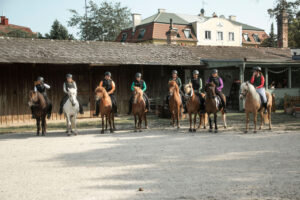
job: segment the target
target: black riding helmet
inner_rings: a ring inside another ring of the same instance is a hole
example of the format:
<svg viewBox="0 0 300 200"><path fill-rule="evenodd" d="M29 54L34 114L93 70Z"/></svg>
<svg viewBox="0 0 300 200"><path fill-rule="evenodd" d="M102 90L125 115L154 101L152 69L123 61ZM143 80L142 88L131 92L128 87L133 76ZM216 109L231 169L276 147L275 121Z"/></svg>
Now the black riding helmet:
<svg viewBox="0 0 300 200"><path fill-rule="evenodd" d="M111 73L109 72L105 72L105 76L107 76L111 77Z"/></svg>
<svg viewBox="0 0 300 200"><path fill-rule="evenodd" d="M213 69L212 72L212 74L214 74L218 73L218 70L217 69Z"/></svg>
<svg viewBox="0 0 300 200"><path fill-rule="evenodd" d="M44 78L40 76L37 78L37 82L38 81L44 82Z"/></svg>
<svg viewBox="0 0 300 200"><path fill-rule="evenodd" d="M137 78L141 78L142 76L142 74L138 72L138 73L135 74L136 79Z"/></svg>
<svg viewBox="0 0 300 200"><path fill-rule="evenodd" d="M198 70L194 70L193 73L193 75L199 75L199 71Z"/></svg>
<svg viewBox="0 0 300 200"><path fill-rule="evenodd" d="M177 70L172 70L172 74L178 74Z"/></svg>
<svg viewBox="0 0 300 200"><path fill-rule="evenodd" d="M72 74L68 74L67 73L66 78L72 78Z"/></svg>
<svg viewBox="0 0 300 200"><path fill-rule="evenodd" d="M261 67L257 66L256 66L252 68L254 69L252 70L257 71L262 71Z"/></svg>

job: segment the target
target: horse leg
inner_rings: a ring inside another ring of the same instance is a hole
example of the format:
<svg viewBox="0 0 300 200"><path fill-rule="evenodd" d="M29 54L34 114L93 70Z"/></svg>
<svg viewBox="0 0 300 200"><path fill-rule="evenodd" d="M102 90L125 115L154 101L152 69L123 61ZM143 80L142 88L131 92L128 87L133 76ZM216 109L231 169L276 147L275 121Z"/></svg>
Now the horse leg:
<svg viewBox="0 0 300 200"><path fill-rule="evenodd" d="M209 132L212 132L212 122L210 114L208 114L209 121L209 125L210 127Z"/></svg>
<svg viewBox="0 0 300 200"><path fill-rule="evenodd" d="M40 132L40 117L36 117L36 121L37 131L36 135L39 136Z"/></svg>
<svg viewBox="0 0 300 200"><path fill-rule="evenodd" d="M177 125L177 129L180 129L180 110L176 113Z"/></svg>
<svg viewBox="0 0 300 200"><path fill-rule="evenodd" d="M225 130L227 128L226 115L224 111L222 111L222 118Z"/></svg>
<svg viewBox="0 0 300 200"><path fill-rule="evenodd" d="M197 115L199 114L195 113L197 114L194 114L194 127L193 132L196 132L196 125Z"/></svg>
<svg viewBox="0 0 300 200"><path fill-rule="evenodd" d="M107 120L108 122L107 117L106 115L105 128L105 130L108 130L108 125Z"/></svg>
<svg viewBox="0 0 300 200"><path fill-rule="evenodd" d="M77 124L76 119L77 119L77 115L76 113L73 117L74 131L75 129L74 135L78 136L76 135L78 135L77 127L76 122Z"/></svg>
<svg viewBox="0 0 300 200"><path fill-rule="evenodd" d="M261 119L261 123L259 129L260 130L262 130L262 128L264 121L264 115L262 110L260 113Z"/></svg>
<svg viewBox="0 0 300 200"><path fill-rule="evenodd" d="M257 127L257 112L255 112L253 113L254 123L254 133L257 133L257 129L256 131Z"/></svg>
<svg viewBox="0 0 300 200"><path fill-rule="evenodd" d="M41 121L42 125L42 136L45 136L46 132L46 116L43 116L42 119L42 123Z"/></svg>
<svg viewBox="0 0 300 200"><path fill-rule="evenodd" d="M109 115L108 113L108 117L110 128L110 133L113 133L114 132L112 124L111 116L111 112Z"/></svg>
<svg viewBox="0 0 300 200"><path fill-rule="evenodd" d="M268 110L268 114L269 126L269 130L272 130L271 117L272 107L270 106Z"/></svg>
<svg viewBox="0 0 300 200"><path fill-rule="evenodd" d="M218 133L217 118L217 113L215 113L214 116L215 132L216 133Z"/></svg>
<svg viewBox="0 0 300 200"><path fill-rule="evenodd" d="M104 134L104 120L105 116L103 115L101 116L102 122L102 129L101 134Z"/></svg>
<svg viewBox="0 0 300 200"><path fill-rule="evenodd" d="M147 117L146 113L144 113L145 126L145 130L146 129L150 128L148 126Z"/></svg>
<svg viewBox="0 0 300 200"><path fill-rule="evenodd" d="M114 112L112 112L111 114L111 118L113 127L114 132L116 129L114 119Z"/></svg>
<svg viewBox="0 0 300 200"><path fill-rule="evenodd" d="M142 132L141 128L142 126L142 116L143 118L142 114L139 114L138 119L139 117L138 127L139 125L139 132Z"/></svg>
<svg viewBox="0 0 300 200"><path fill-rule="evenodd" d="M136 114L134 114L135 128L135 132L137 132L137 118Z"/></svg>
<svg viewBox="0 0 300 200"><path fill-rule="evenodd" d="M249 125L249 119L250 121L249 116L249 112L246 112L246 128L245 133L249 132L248 131Z"/></svg>
<svg viewBox="0 0 300 200"><path fill-rule="evenodd" d="M69 137L71 134L71 126L70 117L67 113L65 116L66 116L67 126L67 133Z"/></svg>
<svg viewBox="0 0 300 200"><path fill-rule="evenodd" d="M188 115L189 113L189 119L190 127L189 132L193 132L192 127L192 115L189 111Z"/></svg>
<svg viewBox="0 0 300 200"><path fill-rule="evenodd" d="M171 114L171 126L172 124L174 128L175 126L175 113L173 111Z"/></svg>

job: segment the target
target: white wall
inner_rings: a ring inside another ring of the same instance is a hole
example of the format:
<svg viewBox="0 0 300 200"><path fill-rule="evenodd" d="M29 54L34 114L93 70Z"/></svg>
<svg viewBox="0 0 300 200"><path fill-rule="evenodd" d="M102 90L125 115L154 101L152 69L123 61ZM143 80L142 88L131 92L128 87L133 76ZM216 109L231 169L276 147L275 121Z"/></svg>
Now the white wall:
<svg viewBox="0 0 300 200"><path fill-rule="evenodd" d="M222 18L211 18L204 22L196 22L192 23L193 25L194 30L197 37L198 41L197 45L201 45L220 46L242 46L242 26L235 25L230 22L229 20ZM205 31L211 31L211 40L209 40L205 39ZM218 40L217 35L218 30L219 31L223 32L223 40ZM234 32L234 41L229 41L229 32Z"/></svg>

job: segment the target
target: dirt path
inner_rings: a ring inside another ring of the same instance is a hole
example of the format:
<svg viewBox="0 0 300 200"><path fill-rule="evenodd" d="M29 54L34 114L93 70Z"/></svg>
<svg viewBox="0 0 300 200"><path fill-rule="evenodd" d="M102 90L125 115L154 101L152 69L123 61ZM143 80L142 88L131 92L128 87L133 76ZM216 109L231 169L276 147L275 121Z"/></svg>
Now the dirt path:
<svg viewBox="0 0 300 200"><path fill-rule="evenodd" d="M175 131L171 129L162 130L151 130L139 133L121 131L115 134L100 135L96 130L87 131L76 137L67 137L62 133L51 133L45 137L35 137L33 133L0 135L0 200L51 199L71 200L142 199L152 200L167 199L253 199L300 199L300 133L292 132L279 132L243 135L229 132L217 134L200 133L190 134ZM145 191L138 191L140 187Z"/></svg>

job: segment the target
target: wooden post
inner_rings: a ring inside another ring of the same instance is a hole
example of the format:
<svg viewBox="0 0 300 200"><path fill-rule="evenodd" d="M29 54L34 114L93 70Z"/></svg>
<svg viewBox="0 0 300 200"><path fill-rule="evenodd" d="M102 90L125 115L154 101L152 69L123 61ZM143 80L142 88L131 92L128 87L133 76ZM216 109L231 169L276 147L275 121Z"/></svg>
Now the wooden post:
<svg viewBox="0 0 300 200"><path fill-rule="evenodd" d="M292 88L292 70L290 66L288 68L288 88Z"/></svg>
<svg viewBox="0 0 300 200"><path fill-rule="evenodd" d="M246 64L244 61L242 65L240 65L240 77L241 85L244 81L244 75ZM239 111L243 111L244 107L244 100L240 99L239 100Z"/></svg>
<svg viewBox="0 0 300 200"><path fill-rule="evenodd" d="M269 87L268 84L269 80L268 82L268 67L266 67L265 70L265 87L267 91Z"/></svg>
<svg viewBox="0 0 300 200"><path fill-rule="evenodd" d="M92 89L93 85L92 72L91 66L88 66L89 74L89 93L90 99L89 97L90 105L90 115L91 119L93 117L94 109L93 110L94 106L94 102L93 93L93 87Z"/></svg>

